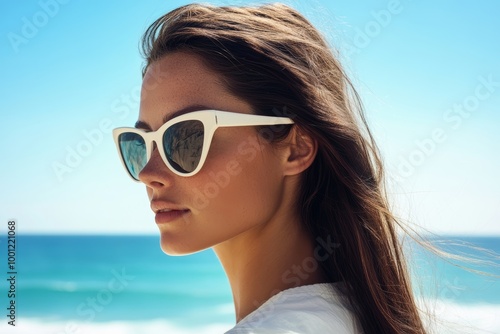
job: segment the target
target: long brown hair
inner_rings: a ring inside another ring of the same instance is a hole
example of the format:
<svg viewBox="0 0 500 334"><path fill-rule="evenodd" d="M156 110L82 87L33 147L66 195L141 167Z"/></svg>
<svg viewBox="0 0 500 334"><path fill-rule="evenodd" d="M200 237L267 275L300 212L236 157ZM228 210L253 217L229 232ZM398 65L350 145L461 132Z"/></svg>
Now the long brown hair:
<svg viewBox="0 0 500 334"><path fill-rule="evenodd" d="M326 260L319 263L330 282L345 281L347 289L347 297L360 322L365 333L425 333L424 327L413 294L401 244L396 231L398 226L405 228L391 213L384 189L383 168L379 154L364 118L360 99L333 52L319 33L301 14L286 5L276 4L253 7L218 7L193 4L181 7L159 18L147 30L142 41L143 52L147 62L145 68L169 52L188 51L201 56L210 68L221 74L229 91L252 104L258 113L271 115L285 107L293 116L296 126L316 139L318 143L318 152L314 162L303 174L297 203L303 223L314 239L330 237L338 247Z"/></svg>

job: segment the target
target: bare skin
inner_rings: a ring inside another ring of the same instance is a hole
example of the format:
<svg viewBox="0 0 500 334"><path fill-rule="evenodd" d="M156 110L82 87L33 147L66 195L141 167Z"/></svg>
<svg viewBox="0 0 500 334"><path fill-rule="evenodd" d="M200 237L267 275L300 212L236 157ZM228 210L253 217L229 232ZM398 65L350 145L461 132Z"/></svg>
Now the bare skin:
<svg viewBox="0 0 500 334"><path fill-rule="evenodd" d="M241 320L273 295L286 289L325 281L320 271L295 273L293 281L288 276L293 268L300 270L305 259L315 259L312 240L302 227L295 203L301 173L313 162L318 145L308 136L293 129L284 143L274 146L259 139L254 127L219 128L214 136L206 162L200 172L190 177L177 176L167 168L156 150L138 178L145 184L153 210L168 207L184 211L177 220L166 223L157 220L163 252L172 255L182 255L200 251L212 247L217 255L229 279L234 299L237 321ZM143 82L139 120L150 130L157 130L163 123L163 118L181 110L188 111L211 109L243 113L253 113L252 106L247 102L229 93L224 86L222 77L205 66L197 56L183 52L176 52L167 55L150 66L147 71Z"/></svg>

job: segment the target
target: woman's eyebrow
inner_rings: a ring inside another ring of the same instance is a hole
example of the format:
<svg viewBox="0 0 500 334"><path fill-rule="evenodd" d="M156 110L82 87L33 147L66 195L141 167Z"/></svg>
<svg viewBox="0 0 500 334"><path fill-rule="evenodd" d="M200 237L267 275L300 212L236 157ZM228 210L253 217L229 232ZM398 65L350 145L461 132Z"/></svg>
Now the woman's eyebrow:
<svg viewBox="0 0 500 334"><path fill-rule="evenodd" d="M138 129L151 130L152 130L150 126L145 122L139 120L135 123L134 127Z"/></svg>
<svg viewBox="0 0 500 334"><path fill-rule="evenodd" d="M205 105L195 104L194 105L190 105L186 107L169 114L164 116L162 125L163 124L164 124L170 120L183 114L184 114L195 111L205 110L209 110L214 109ZM139 120L135 123L135 128L148 130L152 130L151 126L146 122Z"/></svg>

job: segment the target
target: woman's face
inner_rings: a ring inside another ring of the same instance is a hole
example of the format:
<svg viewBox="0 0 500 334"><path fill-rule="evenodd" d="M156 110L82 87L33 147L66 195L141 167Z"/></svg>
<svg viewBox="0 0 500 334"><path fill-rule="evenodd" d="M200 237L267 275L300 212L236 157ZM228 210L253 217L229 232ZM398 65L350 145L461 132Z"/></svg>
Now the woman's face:
<svg viewBox="0 0 500 334"><path fill-rule="evenodd" d="M161 244L163 251L169 254L187 254L205 249L256 229L272 219L280 206L283 198L284 178L282 168L283 154L264 140L257 137L257 131L252 127L227 127L218 129L214 135L207 158L201 170L193 176L187 177L178 176L168 169L155 148L148 163L139 175L140 181L145 184L153 211L165 209L176 209L167 213L157 213L155 219L161 235ZM139 120L149 130L157 130L163 123L164 118L180 111L186 112L207 109L212 109L242 113L252 113L252 107L246 102L229 93L226 89L222 77L208 69L196 55L184 52L176 52L167 55L151 65L146 72L142 87Z"/></svg>

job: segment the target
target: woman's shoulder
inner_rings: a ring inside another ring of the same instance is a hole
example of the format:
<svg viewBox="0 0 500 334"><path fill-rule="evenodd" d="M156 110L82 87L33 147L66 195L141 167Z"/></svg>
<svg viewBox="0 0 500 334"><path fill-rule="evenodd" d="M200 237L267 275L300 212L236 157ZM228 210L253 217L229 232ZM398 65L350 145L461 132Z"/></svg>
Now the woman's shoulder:
<svg viewBox="0 0 500 334"><path fill-rule="evenodd" d="M356 318L350 310L346 301L343 291L343 283L326 283L303 286L282 291L271 298L256 310L243 319L232 329L225 334L302 334L333 333L346 334L359 333L361 328L358 324Z"/></svg>

